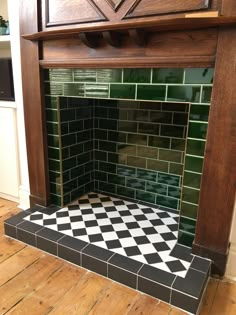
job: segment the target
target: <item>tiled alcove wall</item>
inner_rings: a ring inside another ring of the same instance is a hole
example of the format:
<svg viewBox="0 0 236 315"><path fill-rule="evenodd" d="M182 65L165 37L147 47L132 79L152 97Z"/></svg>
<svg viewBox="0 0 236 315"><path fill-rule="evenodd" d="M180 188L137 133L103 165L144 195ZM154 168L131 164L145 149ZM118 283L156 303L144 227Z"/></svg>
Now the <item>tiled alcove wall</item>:
<svg viewBox="0 0 236 315"><path fill-rule="evenodd" d="M206 135L211 92L213 79L213 69L51 69L45 71L45 84L47 124L51 198L55 204L66 204L87 191L96 189L130 197L140 199L181 211L179 241L186 245L191 245L194 236ZM183 164L184 170L182 203L179 195L182 178ZM183 155L186 133L187 139L185 164L183 160ZM188 129L186 117L189 113ZM153 179L147 184L149 178Z"/></svg>

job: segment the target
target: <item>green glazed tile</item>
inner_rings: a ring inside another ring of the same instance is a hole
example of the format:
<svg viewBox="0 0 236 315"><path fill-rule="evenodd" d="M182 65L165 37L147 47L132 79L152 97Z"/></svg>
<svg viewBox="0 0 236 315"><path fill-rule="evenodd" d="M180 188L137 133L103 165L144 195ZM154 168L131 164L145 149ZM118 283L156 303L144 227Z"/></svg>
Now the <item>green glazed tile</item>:
<svg viewBox="0 0 236 315"><path fill-rule="evenodd" d="M61 138L61 143L62 147L65 147L76 144L76 135L74 134L70 134L68 135L62 135Z"/></svg>
<svg viewBox="0 0 236 315"><path fill-rule="evenodd" d="M211 99L212 87L204 86L202 92L202 97L201 102L204 103L210 103L211 101Z"/></svg>
<svg viewBox="0 0 236 315"><path fill-rule="evenodd" d="M99 140L99 150L111 152L116 152L117 148L117 146L116 142L104 141Z"/></svg>
<svg viewBox="0 0 236 315"><path fill-rule="evenodd" d="M59 105L59 111L60 109L64 109L68 108L68 102L69 98L67 97L59 97L59 103L58 101Z"/></svg>
<svg viewBox="0 0 236 315"><path fill-rule="evenodd" d="M174 113L173 122L173 124L180 125L182 125L187 126L188 122L188 113Z"/></svg>
<svg viewBox="0 0 236 315"><path fill-rule="evenodd" d="M94 134L95 139L105 140L116 141L116 139L114 138L108 138L107 134L108 134L107 130L105 130L95 129Z"/></svg>
<svg viewBox="0 0 236 315"><path fill-rule="evenodd" d="M210 106L206 105L199 105L193 104L195 105L191 105L190 115L189 119L191 120L202 121L208 121L209 112L210 108Z"/></svg>
<svg viewBox="0 0 236 315"><path fill-rule="evenodd" d="M163 103L157 102L152 102L144 101L140 101L139 103L139 107L140 109L151 110L161 110L161 104Z"/></svg>
<svg viewBox="0 0 236 315"><path fill-rule="evenodd" d="M68 170L62 173L62 182L64 183L70 180L71 179L70 174L70 170Z"/></svg>
<svg viewBox="0 0 236 315"><path fill-rule="evenodd" d="M64 172L77 166L77 162L76 157L73 157L62 161L62 166L63 172Z"/></svg>
<svg viewBox="0 0 236 315"><path fill-rule="evenodd" d="M51 204L57 205L58 206L62 206L62 201L61 196L53 195L55 194L50 194L50 200Z"/></svg>
<svg viewBox="0 0 236 315"><path fill-rule="evenodd" d="M78 179L76 179L78 178L74 179L63 184L63 194L66 194L72 191L74 189L72 188L78 187Z"/></svg>
<svg viewBox="0 0 236 315"><path fill-rule="evenodd" d="M150 120L151 122L160 123L170 123L171 125L172 121L172 113L170 112L158 111L154 110L156 111L151 111L150 114Z"/></svg>
<svg viewBox="0 0 236 315"><path fill-rule="evenodd" d="M53 147L59 148L59 136L55 135L49 135L47 136L48 146Z"/></svg>
<svg viewBox="0 0 236 315"><path fill-rule="evenodd" d="M110 87L110 97L112 98L131 99L135 99L135 94L136 86L131 84L111 84Z"/></svg>
<svg viewBox="0 0 236 315"><path fill-rule="evenodd" d="M172 138L171 141L171 149L184 152L185 150L186 140L184 139L180 139Z"/></svg>
<svg viewBox="0 0 236 315"><path fill-rule="evenodd" d="M99 182L99 190L106 192L115 193L116 193L116 185L109 183L107 183L99 181L98 184Z"/></svg>
<svg viewBox="0 0 236 315"><path fill-rule="evenodd" d="M178 243L184 245L188 247L192 247L192 244L194 240L194 234L187 233L181 230L179 230L178 239Z"/></svg>
<svg viewBox="0 0 236 315"><path fill-rule="evenodd" d="M201 180L201 174L192 173L188 171L185 171L184 174L184 185L190 187L196 188L198 189L200 188Z"/></svg>
<svg viewBox="0 0 236 315"><path fill-rule="evenodd" d="M139 84L137 88L137 99L142 100L165 100L166 87L164 86L145 85L143 85Z"/></svg>
<svg viewBox="0 0 236 315"><path fill-rule="evenodd" d="M61 133L61 135L68 134L69 132L69 126L68 122L62 122L61 124L60 122L58 129L60 129Z"/></svg>
<svg viewBox="0 0 236 315"><path fill-rule="evenodd" d="M176 103L170 102L172 103L162 103L162 110L165 111L182 112L188 112L189 110L189 104L181 103Z"/></svg>
<svg viewBox="0 0 236 315"><path fill-rule="evenodd" d="M45 96L45 107L48 109L57 109L57 105L58 101L57 102L57 97Z"/></svg>
<svg viewBox="0 0 236 315"><path fill-rule="evenodd" d="M212 68L189 68L185 70L185 83L190 84L211 84L213 83L214 69Z"/></svg>
<svg viewBox="0 0 236 315"><path fill-rule="evenodd" d="M55 183L60 184L61 182L61 174L60 172L56 172L49 170L49 181Z"/></svg>
<svg viewBox="0 0 236 315"><path fill-rule="evenodd" d="M175 174L178 175L182 175L183 173L183 166L182 164L170 163L169 166L169 173Z"/></svg>
<svg viewBox="0 0 236 315"><path fill-rule="evenodd" d="M132 177L135 177L136 175L136 169L132 167L124 166L122 166L118 165L117 168L117 174L120 175Z"/></svg>
<svg viewBox="0 0 236 315"><path fill-rule="evenodd" d="M59 127L58 123L51 122L47 122L46 124L47 128L47 133L53 135L59 135Z"/></svg>
<svg viewBox="0 0 236 315"><path fill-rule="evenodd" d="M108 181L109 183L121 185L125 186L125 178L126 177L117 175L109 174L108 175Z"/></svg>
<svg viewBox="0 0 236 315"><path fill-rule="evenodd" d="M53 159L59 160L60 158L60 152L59 148L48 148L48 158Z"/></svg>
<svg viewBox="0 0 236 315"><path fill-rule="evenodd" d="M171 68L166 68L164 69L153 69L153 83L182 83L183 81L183 75L184 71L183 69Z"/></svg>
<svg viewBox="0 0 236 315"><path fill-rule="evenodd" d="M118 153L122 154L131 155L136 155L136 147L135 145L119 144L118 145Z"/></svg>
<svg viewBox="0 0 236 315"><path fill-rule="evenodd" d="M160 206L163 206L168 208L177 210L178 208L179 201L177 199L171 198L165 196L157 195L156 198L156 204Z"/></svg>
<svg viewBox="0 0 236 315"><path fill-rule="evenodd" d="M199 190L191 189L192 188L183 187L182 198L182 200L187 202L192 203L197 205L198 204L199 196Z"/></svg>
<svg viewBox="0 0 236 315"><path fill-rule="evenodd" d="M138 123L138 132L140 133L154 135L158 135L159 133L160 128L159 124L145 123Z"/></svg>
<svg viewBox="0 0 236 315"><path fill-rule="evenodd" d="M113 119L124 119L122 116L122 118L120 117L120 113L123 112L118 108L109 108L107 111L107 117ZM98 111L99 110L101 116L101 111L99 107ZM125 110L126 117L125 120L127 117L127 113Z"/></svg>
<svg viewBox="0 0 236 315"><path fill-rule="evenodd" d="M157 182L160 183L173 186L178 187L180 186L180 178L181 180L180 176L167 174L168 173L158 173L158 175Z"/></svg>
<svg viewBox="0 0 236 315"><path fill-rule="evenodd" d="M181 188L174 187L168 186L168 196L178 199L180 199L181 195Z"/></svg>
<svg viewBox="0 0 236 315"><path fill-rule="evenodd" d="M113 163L125 165L127 164L127 155L112 153L108 153L108 161L111 163Z"/></svg>
<svg viewBox="0 0 236 315"><path fill-rule="evenodd" d="M118 121L118 130L120 131L124 131L136 133L137 132L138 124L133 122L125 121Z"/></svg>
<svg viewBox="0 0 236 315"><path fill-rule="evenodd" d="M121 186L117 186L117 194L123 196L127 196L125 197L133 198L134 200L135 196L135 190L127 187Z"/></svg>
<svg viewBox="0 0 236 315"><path fill-rule="evenodd" d="M73 69L74 75L74 81L77 82L96 82L96 70L94 69Z"/></svg>
<svg viewBox="0 0 236 315"><path fill-rule="evenodd" d="M44 69L43 72L43 80L45 81L49 81L49 73L50 69Z"/></svg>
<svg viewBox="0 0 236 315"><path fill-rule="evenodd" d="M170 138L164 137L153 136L149 136L148 146L150 146L160 148L170 148Z"/></svg>
<svg viewBox="0 0 236 315"><path fill-rule="evenodd" d="M134 83L150 83L151 73L151 69L124 69L123 72L123 82Z"/></svg>
<svg viewBox="0 0 236 315"><path fill-rule="evenodd" d="M157 158L158 150L157 148L153 148L142 146L137 146L137 156L142 157L150 158L155 159Z"/></svg>
<svg viewBox="0 0 236 315"><path fill-rule="evenodd" d="M64 83L64 95L67 96L84 96L84 84L80 83Z"/></svg>
<svg viewBox="0 0 236 315"><path fill-rule="evenodd" d="M121 82L122 76L122 69L97 69L97 82Z"/></svg>
<svg viewBox="0 0 236 315"><path fill-rule="evenodd" d="M165 195L166 197L167 193L167 188L168 186L155 183L148 181L147 180L146 189L147 191L161 195Z"/></svg>
<svg viewBox="0 0 236 315"><path fill-rule="evenodd" d="M148 170L152 170L164 172L168 172L168 163L163 161L155 160L148 159L147 162L147 168Z"/></svg>
<svg viewBox="0 0 236 315"><path fill-rule="evenodd" d="M205 141L196 140L188 139L187 144L187 154L199 156L204 156L205 146Z"/></svg>
<svg viewBox="0 0 236 315"><path fill-rule="evenodd" d="M77 120L73 121L70 121L68 125L69 125L69 132L72 133L79 132L84 130L84 121L82 120Z"/></svg>
<svg viewBox="0 0 236 315"><path fill-rule="evenodd" d="M100 106L95 106L94 116L97 118L107 118L108 114L108 108ZM114 117L115 119L118 117Z"/></svg>
<svg viewBox="0 0 236 315"><path fill-rule="evenodd" d="M52 193L60 196L62 193L62 185L53 183L50 183L50 193Z"/></svg>
<svg viewBox="0 0 236 315"><path fill-rule="evenodd" d="M138 199L138 200L147 202L152 203L154 204L155 202L155 195L151 193L140 190L137 190L136 193L136 199Z"/></svg>
<svg viewBox="0 0 236 315"><path fill-rule="evenodd" d="M60 172L60 161L49 159L48 158L49 166L49 170L52 171Z"/></svg>
<svg viewBox="0 0 236 315"><path fill-rule="evenodd" d="M66 205L70 203L71 203L72 199L71 201L71 193L69 193L64 195L63 196L63 204Z"/></svg>
<svg viewBox="0 0 236 315"><path fill-rule="evenodd" d="M63 95L63 84L61 83L57 83L51 82L53 83L45 83L45 94L52 95L52 96L55 95L59 95L57 96Z"/></svg>
<svg viewBox="0 0 236 315"><path fill-rule="evenodd" d="M143 190L145 190L145 182L146 181L135 178L127 178L126 182L126 186L129 187L136 189Z"/></svg>
<svg viewBox="0 0 236 315"><path fill-rule="evenodd" d="M149 121L149 112L145 110L138 110L134 109L132 110L128 110L128 120L139 121Z"/></svg>
<svg viewBox="0 0 236 315"><path fill-rule="evenodd" d="M181 205L181 215L194 219L198 218L197 217L198 206L196 205L191 204L184 202L182 202Z"/></svg>
<svg viewBox="0 0 236 315"><path fill-rule="evenodd" d="M196 172L200 173L202 172L203 162L203 158L201 158L190 156L186 156L185 163L185 170L187 170Z"/></svg>
<svg viewBox="0 0 236 315"><path fill-rule="evenodd" d="M189 138L202 139L206 139L207 131L207 127L209 126L205 123L191 122L189 124L188 136Z"/></svg>
<svg viewBox="0 0 236 315"><path fill-rule="evenodd" d="M50 109L46 110L46 120L49 122L58 122L58 114L57 110L53 110Z"/></svg>
<svg viewBox="0 0 236 315"><path fill-rule="evenodd" d="M163 136L170 137L181 138L185 138L185 127L181 126L165 125L161 125L160 135Z"/></svg>
<svg viewBox="0 0 236 315"><path fill-rule="evenodd" d="M76 113L75 109L63 109L65 110L61 110L60 113L60 121L62 122L66 122L71 121L76 119Z"/></svg>
<svg viewBox="0 0 236 315"><path fill-rule="evenodd" d="M94 156L95 160L103 161L107 161L107 152L101 151L99 151L95 150L94 152ZM109 162L111 162L110 160Z"/></svg>
<svg viewBox="0 0 236 315"><path fill-rule="evenodd" d="M132 156L128 156L127 159L127 165L130 166L142 168L146 168L146 159L144 158L136 157Z"/></svg>
<svg viewBox="0 0 236 315"><path fill-rule="evenodd" d="M194 234L195 233L196 225L196 220L191 219L183 217L182 215L180 218L180 227L179 225L180 230L190 233Z"/></svg>
<svg viewBox="0 0 236 315"><path fill-rule="evenodd" d="M127 141L129 143L139 145L147 145L147 138L149 138L145 135L135 134L128 134Z"/></svg>
<svg viewBox="0 0 236 315"><path fill-rule="evenodd" d="M88 97L97 98L95 97L102 98L107 98L109 95L109 85L107 84L85 84L85 96Z"/></svg>
<svg viewBox="0 0 236 315"><path fill-rule="evenodd" d="M118 122L117 120L101 119L99 119L99 128L103 129L112 130L117 130Z"/></svg>
<svg viewBox="0 0 236 315"><path fill-rule="evenodd" d="M68 146L67 148L63 148L61 151L61 157L62 159L66 159L72 156L74 154L70 154L70 149Z"/></svg>
<svg viewBox="0 0 236 315"><path fill-rule="evenodd" d="M102 181L107 182L107 179L108 173L105 172L95 171L95 179L99 181Z"/></svg>
<svg viewBox="0 0 236 315"><path fill-rule="evenodd" d="M50 81L59 82L71 82L73 81L72 70L73 69L50 69L49 72L49 77Z"/></svg>
<svg viewBox="0 0 236 315"><path fill-rule="evenodd" d="M173 162L180 163L182 163L182 152L172 150L160 149L159 150L159 159L161 160Z"/></svg>
<svg viewBox="0 0 236 315"><path fill-rule="evenodd" d="M141 179L151 181L156 182L157 176L157 172L150 171L139 169L137 169L137 177Z"/></svg>
<svg viewBox="0 0 236 315"><path fill-rule="evenodd" d="M168 89L168 95L167 97L168 101L190 102L194 102L198 103L200 100L200 86L169 86Z"/></svg>

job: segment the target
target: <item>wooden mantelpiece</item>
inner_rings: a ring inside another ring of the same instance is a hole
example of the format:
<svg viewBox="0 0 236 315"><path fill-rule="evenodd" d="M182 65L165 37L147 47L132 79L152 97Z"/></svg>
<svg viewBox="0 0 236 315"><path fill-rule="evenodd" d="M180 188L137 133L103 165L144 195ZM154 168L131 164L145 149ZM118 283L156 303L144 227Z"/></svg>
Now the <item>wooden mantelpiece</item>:
<svg viewBox="0 0 236 315"><path fill-rule="evenodd" d="M226 265L229 243L229 237L235 197L236 177L236 133L235 129L236 79L236 7L235 0L188 0L184 1L162 0L155 1L147 0L138 1L134 0L119 1L75 0L71 11L68 0L20 0L20 18L24 105L31 195L31 202L45 205L50 203L49 197L47 155L43 98L44 94L41 75L41 68L120 67L179 67L215 67L215 76L203 173L195 241L193 247L193 252L213 259L216 273L223 275ZM98 46L91 47L91 39L86 32L98 34ZM136 34L141 30L148 37L143 41L142 36ZM79 39L78 33L84 33ZM84 10L77 10L80 6ZM103 32L112 32L104 35Z"/></svg>

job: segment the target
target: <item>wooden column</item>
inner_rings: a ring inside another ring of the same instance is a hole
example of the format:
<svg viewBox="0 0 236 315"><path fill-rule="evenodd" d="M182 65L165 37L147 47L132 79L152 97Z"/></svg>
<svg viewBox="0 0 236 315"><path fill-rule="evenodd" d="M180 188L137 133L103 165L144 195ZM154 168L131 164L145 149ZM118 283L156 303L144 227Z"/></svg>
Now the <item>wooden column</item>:
<svg viewBox="0 0 236 315"><path fill-rule="evenodd" d="M212 95L211 106L204 163L198 215L195 240L193 247L193 252L200 255L211 258L214 262L213 272L223 275L225 270L229 247L229 239L235 198L236 184L236 27L227 27L219 30L218 43L215 68L215 76Z"/></svg>
<svg viewBox="0 0 236 315"><path fill-rule="evenodd" d="M46 152L46 134L44 128L44 108L41 104L42 90L40 76L39 59L39 47L38 42L33 42L21 39L21 56L22 66L23 88L24 111L25 117L25 123L27 150L29 171L30 185L30 195L31 205L36 204L46 205L48 202L48 170ZM38 18L42 14L38 14L39 10L37 0L20 0L19 6L20 10L20 32L23 34L39 31L38 26Z"/></svg>

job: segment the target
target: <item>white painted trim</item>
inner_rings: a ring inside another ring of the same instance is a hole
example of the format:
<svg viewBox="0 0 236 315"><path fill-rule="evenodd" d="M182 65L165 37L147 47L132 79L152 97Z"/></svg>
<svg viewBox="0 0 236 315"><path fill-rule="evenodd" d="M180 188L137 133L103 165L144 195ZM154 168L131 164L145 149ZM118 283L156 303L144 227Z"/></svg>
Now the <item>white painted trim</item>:
<svg viewBox="0 0 236 315"><path fill-rule="evenodd" d="M25 187L21 185L19 189L19 203L18 208L22 209L23 210L29 209L30 207L30 201L29 196L30 198L30 193L27 187Z"/></svg>
<svg viewBox="0 0 236 315"><path fill-rule="evenodd" d="M1 198L12 201L18 203L19 203L19 198L18 198L14 196L13 196L3 193L0 192L0 198Z"/></svg>
<svg viewBox="0 0 236 315"><path fill-rule="evenodd" d="M230 240L231 244L230 247L228 260L226 269L226 273L225 276L230 279L234 281L236 281L236 203L235 201L234 214L234 215L232 223Z"/></svg>

